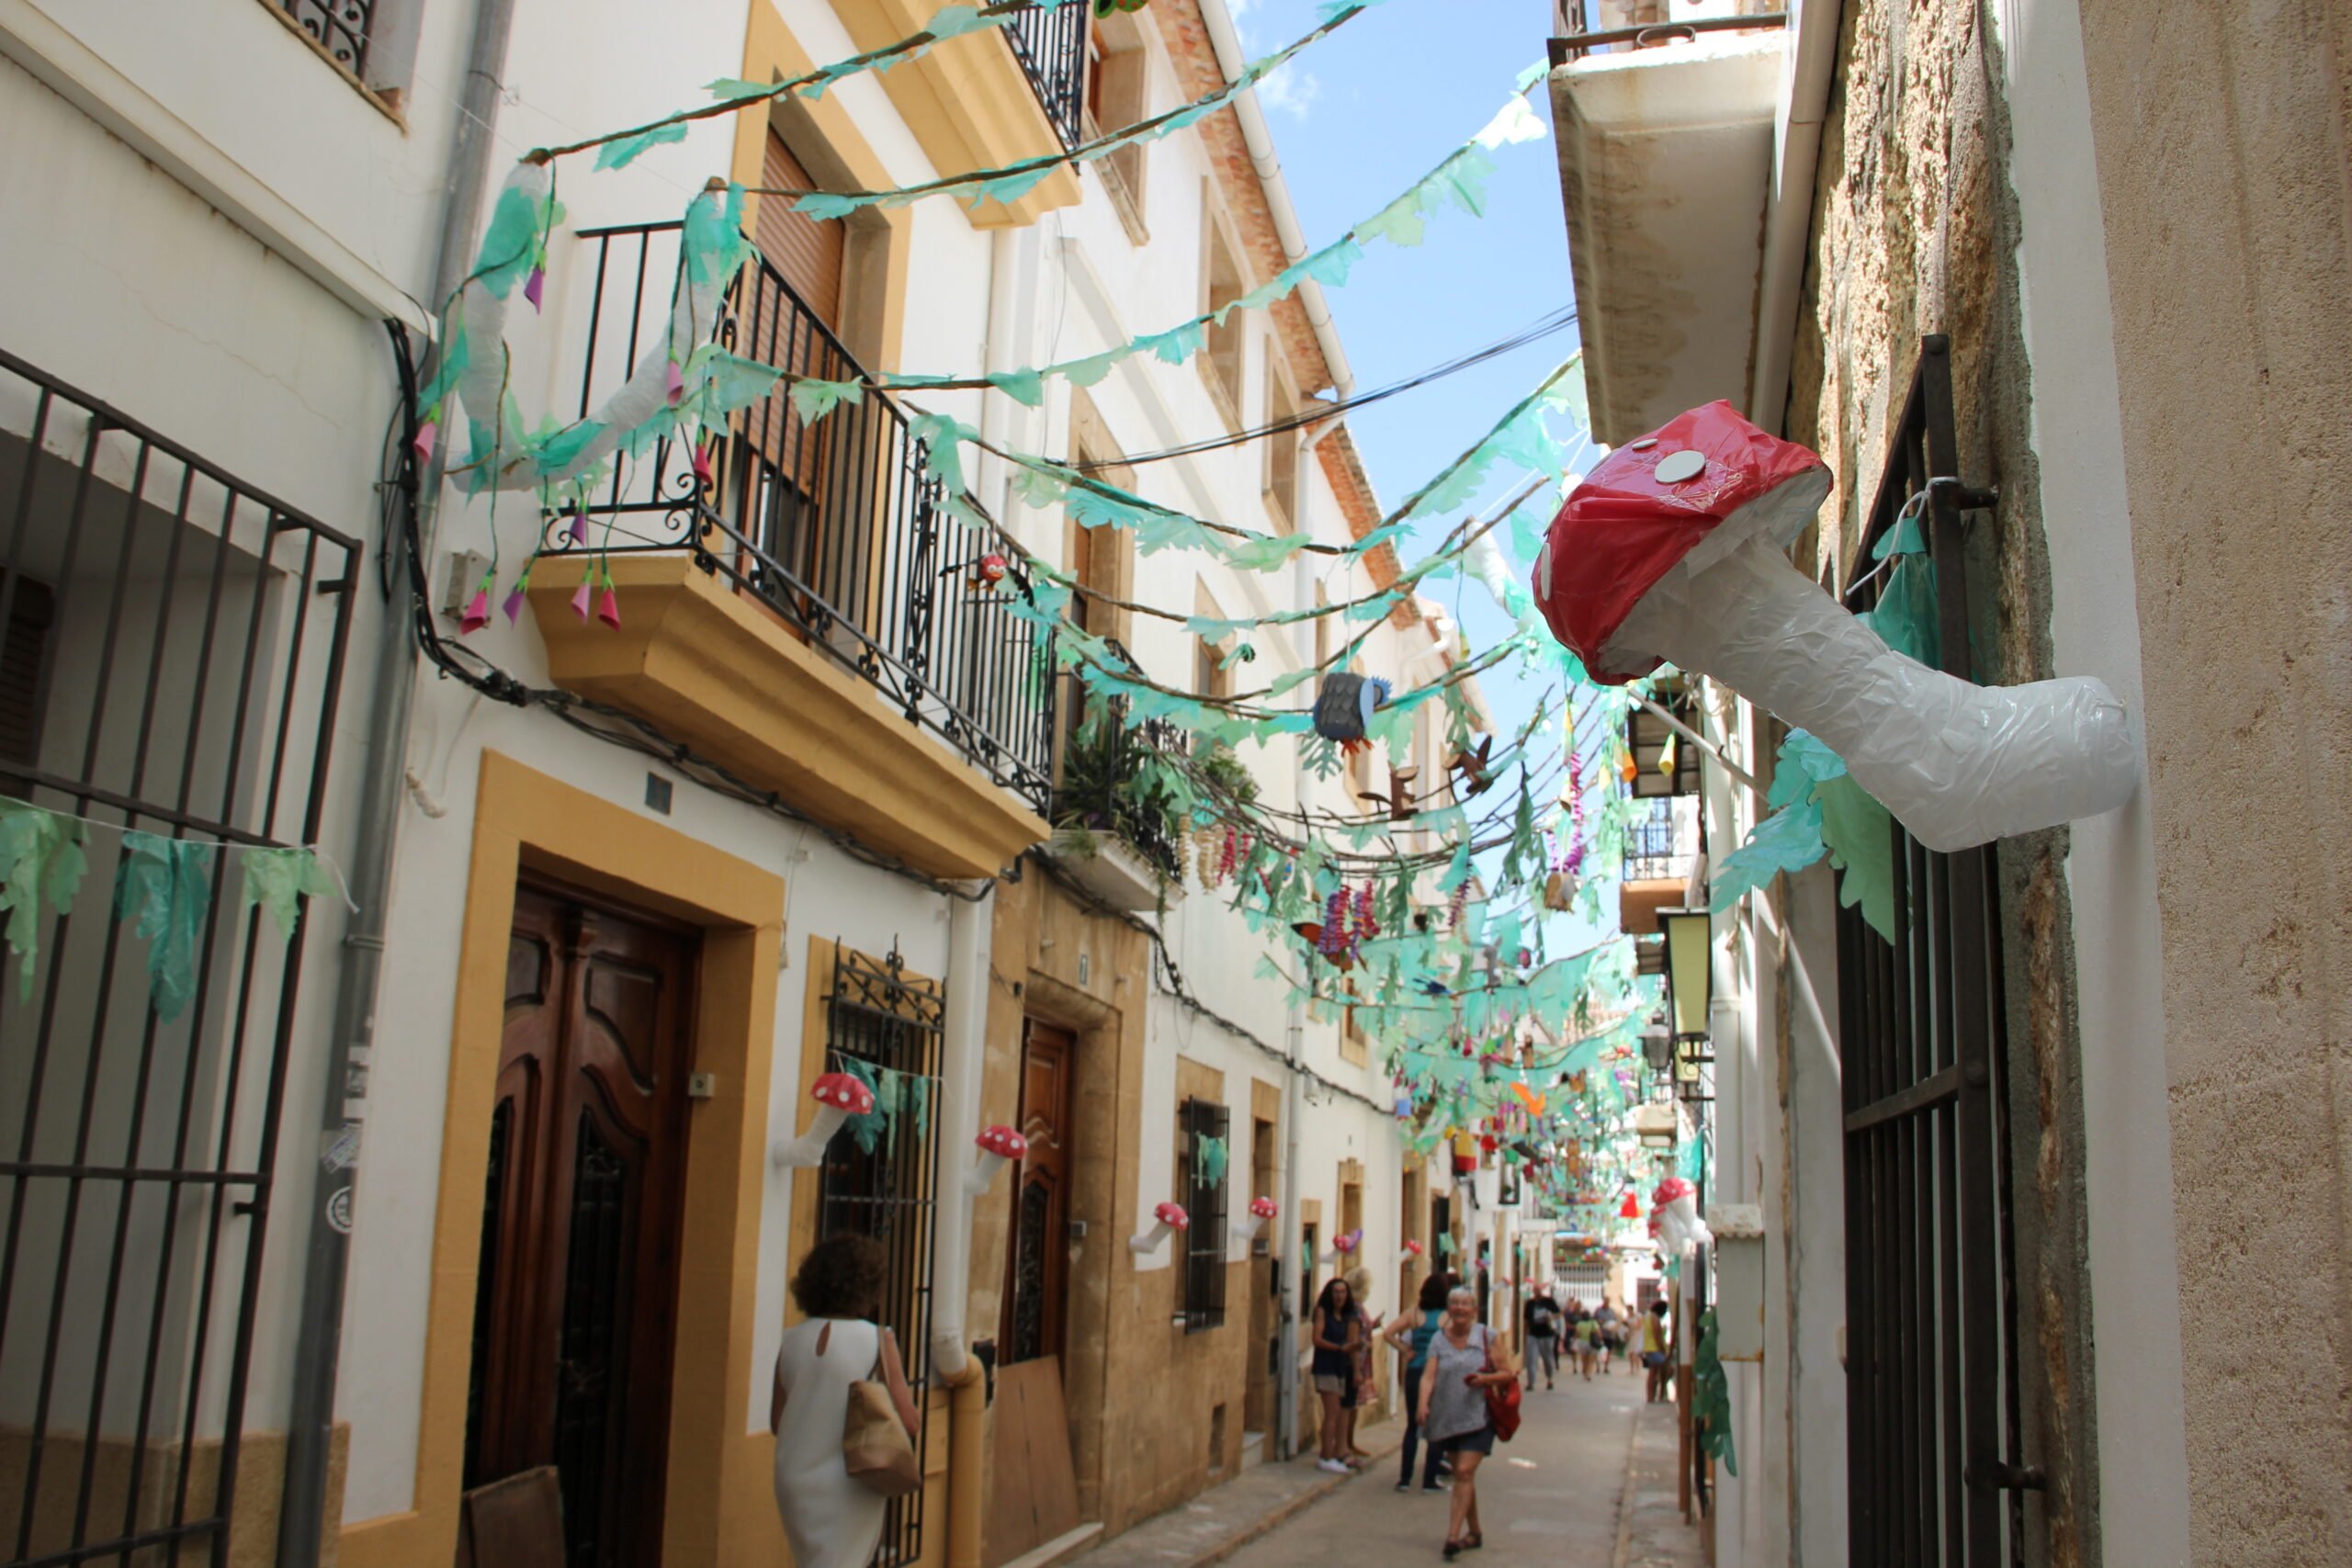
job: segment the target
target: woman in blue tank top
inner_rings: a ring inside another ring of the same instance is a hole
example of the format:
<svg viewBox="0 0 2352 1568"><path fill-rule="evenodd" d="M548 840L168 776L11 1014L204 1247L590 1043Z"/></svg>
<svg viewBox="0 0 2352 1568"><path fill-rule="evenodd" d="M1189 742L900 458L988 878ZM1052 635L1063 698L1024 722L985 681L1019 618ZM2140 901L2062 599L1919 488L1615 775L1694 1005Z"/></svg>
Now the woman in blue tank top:
<svg viewBox="0 0 2352 1568"><path fill-rule="evenodd" d="M1444 1274L1435 1270L1421 1282L1417 1306L1401 1315L1384 1331L1383 1339L1406 1357L1403 1382L1405 1413L1408 1424L1403 1442L1397 1492L1409 1491L1419 1433L1417 1418L1419 1387L1431 1340L1443 1323L1448 1285ZM1423 1483L1424 1491L1442 1491L1437 1480L1441 1454L1437 1445L1429 1445Z"/></svg>

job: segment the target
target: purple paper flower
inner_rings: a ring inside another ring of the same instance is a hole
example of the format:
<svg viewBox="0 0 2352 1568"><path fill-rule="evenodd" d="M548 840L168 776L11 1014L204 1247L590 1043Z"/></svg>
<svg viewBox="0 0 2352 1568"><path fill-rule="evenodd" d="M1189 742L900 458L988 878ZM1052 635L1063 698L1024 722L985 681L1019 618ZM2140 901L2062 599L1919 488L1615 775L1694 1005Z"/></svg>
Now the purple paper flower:
<svg viewBox="0 0 2352 1568"><path fill-rule="evenodd" d="M576 546L584 546L588 539L588 521L582 509L576 507L571 513L569 533L571 542Z"/></svg>
<svg viewBox="0 0 2352 1568"><path fill-rule="evenodd" d="M528 580L527 570L515 583L504 601L503 607L505 615L511 625L514 624L526 601Z"/></svg>
<svg viewBox="0 0 2352 1568"><path fill-rule="evenodd" d="M524 296L536 311L541 308L545 276L544 265L535 265L527 277L524 288Z"/></svg>

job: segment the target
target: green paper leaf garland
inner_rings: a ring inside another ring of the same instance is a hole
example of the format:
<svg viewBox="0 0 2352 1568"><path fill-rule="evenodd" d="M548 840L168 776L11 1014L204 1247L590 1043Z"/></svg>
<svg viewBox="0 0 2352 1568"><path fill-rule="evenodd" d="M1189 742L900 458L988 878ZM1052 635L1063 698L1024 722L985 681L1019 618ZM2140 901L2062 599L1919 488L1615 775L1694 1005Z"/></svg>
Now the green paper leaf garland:
<svg viewBox="0 0 2352 1568"><path fill-rule="evenodd" d="M44 904L61 915L71 908L87 867L82 845L86 835L80 822L22 801L0 798L0 915L5 915L6 941L18 960L20 995L29 999L38 949L40 913Z"/></svg>
<svg viewBox="0 0 2352 1568"><path fill-rule="evenodd" d="M116 919L136 920L135 934L149 943L147 963L152 1005L158 1017L167 1022L176 1019L195 996L197 950L212 893L206 865L219 846L202 841L165 838L137 830L123 833L123 857L117 873Z"/></svg>

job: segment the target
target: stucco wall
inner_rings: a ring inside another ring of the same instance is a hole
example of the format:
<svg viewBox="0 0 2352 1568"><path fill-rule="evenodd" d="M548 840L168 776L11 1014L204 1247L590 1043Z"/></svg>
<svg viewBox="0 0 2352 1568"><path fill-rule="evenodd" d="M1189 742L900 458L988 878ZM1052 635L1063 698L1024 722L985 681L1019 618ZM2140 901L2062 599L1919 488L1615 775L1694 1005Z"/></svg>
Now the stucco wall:
<svg viewBox="0 0 2352 1568"><path fill-rule="evenodd" d="M2352 477L2344 412L2352 378L2343 349L2345 300L2352 295L2346 130L2352 91L2352 15L2324 0L2290 0L2260 8L2083 0L2082 29L2112 299L2139 616L2147 649L2145 714L2157 889L2168 937L2162 981L2184 1344L2190 1536L2197 1562L2248 1565L2334 1562L2352 1559L2352 1274L2346 1257L2352 1184L2352 863L2335 788L2352 755L2352 533L2341 498Z"/></svg>

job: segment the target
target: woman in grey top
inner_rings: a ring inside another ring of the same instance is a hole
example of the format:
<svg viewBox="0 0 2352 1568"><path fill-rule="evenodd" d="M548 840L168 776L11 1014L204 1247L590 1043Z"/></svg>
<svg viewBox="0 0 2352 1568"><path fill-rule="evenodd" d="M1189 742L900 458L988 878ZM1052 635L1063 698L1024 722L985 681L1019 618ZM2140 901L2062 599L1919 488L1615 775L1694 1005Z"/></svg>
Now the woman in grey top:
<svg viewBox="0 0 2352 1568"><path fill-rule="evenodd" d="M1431 1340L1420 1389L1419 1425L1431 1445L1451 1454L1453 1478L1445 1557L1450 1561L1463 1550L1484 1545L1477 1512L1475 1479L1484 1457L1491 1453L1497 1437L1488 1417L1485 1389L1514 1383L1518 1371L1494 1331L1476 1322L1476 1292L1466 1286L1455 1288L1448 1296L1446 1322Z"/></svg>

